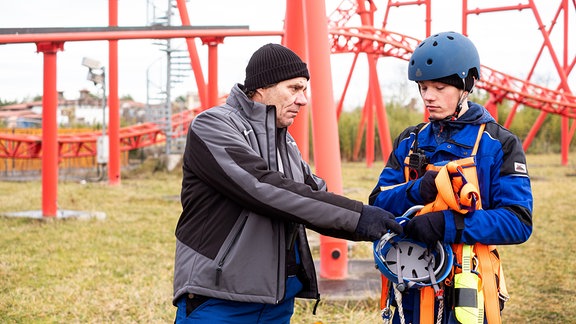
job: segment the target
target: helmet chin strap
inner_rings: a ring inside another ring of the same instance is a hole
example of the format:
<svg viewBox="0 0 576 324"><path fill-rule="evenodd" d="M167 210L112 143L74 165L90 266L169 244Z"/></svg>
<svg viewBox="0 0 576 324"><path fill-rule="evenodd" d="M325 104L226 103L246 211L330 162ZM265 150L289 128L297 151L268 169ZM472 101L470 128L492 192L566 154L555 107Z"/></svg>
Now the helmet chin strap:
<svg viewBox="0 0 576 324"><path fill-rule="evenodd" d="M474 85L474 83L469 91L464 90L466 89L466 82L465 78L462 78L463 86L464 84L464 89L461 94L457 105L455 110L453 114L448 116L443 120L446 120L453 121L457 119L462 109L462 105L465 99L467 98L468 94L472 93Z"/></svg>
<svg viewBox="0 0 576 324"><path fill-rule="evenodd" d="M463 100L465 99L464 93L466 92L464 90L461 95L455 110L453 114L449 116L448 116L444 119L447 120L453 121L457 119L462 109Z"/></svg>

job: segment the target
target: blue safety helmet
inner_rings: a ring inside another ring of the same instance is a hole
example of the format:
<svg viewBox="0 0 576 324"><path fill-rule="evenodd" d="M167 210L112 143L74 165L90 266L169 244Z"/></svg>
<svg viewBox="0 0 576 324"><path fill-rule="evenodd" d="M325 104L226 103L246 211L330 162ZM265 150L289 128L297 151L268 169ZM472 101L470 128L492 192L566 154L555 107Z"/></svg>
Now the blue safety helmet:
<svg viewBox="0 0 576 324"><path fill-rule="evenodd" d="M464 80L473 68L477 69L474 76L479 79L480 75L480 64L479 55L475 46L467 37L459 33L453 32L443 32L431 36L422 41L414 51L409 61L408 76L409 80L416 81L423 81L439 79L455 75Z"/></svg>
<svg viewBox="0 0 576 324"><path fill-rule="evenodd" d="M374 259L378 270L389 280L397 284L400 291L414 287L418 288L435 285L441 282L449 275L453 265L454 258L452 249L450 245L439 241L432 247L428 247L426 244L414 240L408 237L404 234L399 235L392 232L388 232L379 240L374 242L373 249ZM401 216L395 219L400 225L405 226L418 210L424 207L418 205L410 208Z"/></svg>
<svg viewBox="0 0 576 324"><path fill-rule="evenodd" d="M430 286L441 282L449 275L453 264L453 253L449 244L438 242L432 247L428 247L424 243L413 240L403 235L399 235L392 233L387 233L383 238L378 241L374 242L374 257L377 269L389 280L395 283L400 284L407 288ZM400 274L402 280L398 279Z"/></svg>

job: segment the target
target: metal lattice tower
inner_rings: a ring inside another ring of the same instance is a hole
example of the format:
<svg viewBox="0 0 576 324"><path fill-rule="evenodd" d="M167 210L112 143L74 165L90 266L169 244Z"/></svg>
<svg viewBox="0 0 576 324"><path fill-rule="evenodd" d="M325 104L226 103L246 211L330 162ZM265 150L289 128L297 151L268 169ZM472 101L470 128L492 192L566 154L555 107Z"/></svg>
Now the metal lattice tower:
<svg viewBox="0 0 576 324"><path fill-rule="evenodd" d="M185 142L185 137L174 137L174 133L172 129L172 123L173 113L181 113L185 108L183 102L174 102L172 91L176 85L182 83L190 74L190 59L185 50L181 50L175 43L179 40L169 38L168 39L158 40L154 42L166 55L151 63L147 70L147 91L146 114L146 121L158 124L164 131L166 137L165 148L165 154L179 154L183 153ZM148 25L155 26L172 26L173 9L175 8L174 0L167 0L166 8L156 5L155 0L149 0L148 5Z"/></svg>

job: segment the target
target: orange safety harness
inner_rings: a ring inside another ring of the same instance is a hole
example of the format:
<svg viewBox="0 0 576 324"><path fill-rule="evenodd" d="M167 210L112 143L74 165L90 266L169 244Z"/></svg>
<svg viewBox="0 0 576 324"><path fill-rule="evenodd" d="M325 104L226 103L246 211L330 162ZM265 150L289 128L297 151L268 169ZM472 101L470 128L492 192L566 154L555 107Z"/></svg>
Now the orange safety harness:
<svg viewBox="0 0 576 324"><path fill-rule="evenodd" d="M466 265L462 268L454 267L448 277L444 280L444 284L449 287L454 287L454 276L463 271L470 271L470 267L474 266L479 275L479 302L484 301L484 305L478 305L479 312L485 313L488 324L501 324L501 304L509 299L499 257L495 247L477 243L472 246L462 244L452 244L452 249L455 255L455 262L460 265ZM414 217L434 211L451 210L465 215L475 210L482 208L476 168L474 157L476 155L479 143L484 130L485 124L481 124L479 129L477 139L470 157L453 161L441 167L428 165L427 170L434 169L438 171L435 181L438 192L436 199L422 208ZM442 294L443 290L437 293L431 286L420 288L420 324L434 323L435 314L435 301L438 293ZM386 277L382 276L381 310L385 308L388 303L390 285ZM410 178L409 160L408 156L405 161L405 176L407 182ZM462 231L465 221L461 218L456 221L457 229ZM477 314L478 321L482 324L484 314ZM470 262L476 262L472 266Z"/></svg>

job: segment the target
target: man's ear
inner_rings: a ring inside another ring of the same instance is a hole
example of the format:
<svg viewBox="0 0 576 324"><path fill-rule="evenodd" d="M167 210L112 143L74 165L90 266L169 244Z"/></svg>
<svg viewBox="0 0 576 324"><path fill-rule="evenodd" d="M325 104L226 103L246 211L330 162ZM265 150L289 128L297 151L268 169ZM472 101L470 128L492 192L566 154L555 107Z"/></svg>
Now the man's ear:
<svg viewBox="0 0 576 324"><path fill-rule="evenodd" d="M258 102L266 104L267 93L267 89L265 88L259 88L254 90L254 94L252 98L252 100Z"/></svg>

